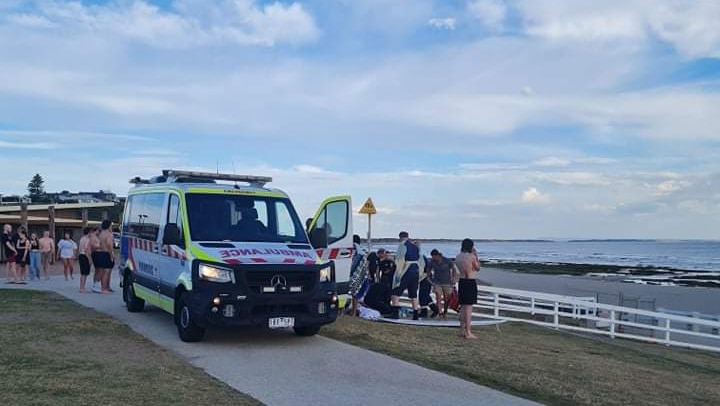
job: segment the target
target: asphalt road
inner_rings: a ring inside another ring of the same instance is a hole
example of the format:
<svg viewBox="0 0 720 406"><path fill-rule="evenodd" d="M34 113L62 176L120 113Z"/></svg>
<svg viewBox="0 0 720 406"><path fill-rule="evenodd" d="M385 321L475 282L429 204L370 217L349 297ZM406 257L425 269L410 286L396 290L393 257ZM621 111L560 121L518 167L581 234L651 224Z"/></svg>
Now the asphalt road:
<svg viewBox="0 0 720 406"><path fill-rule="evenodd" d="M50 281L32 282L23 288L55 291L83 305L114 317L149 339L166 348L234 388L250 395L269 405L288 406L332 404L353 405L482 405L531 405L535 403L383 355L319 336L300 338L290 331L245 330L233 331L208 331L204 342L191 344L180 342L171 316L156 308L149 307L144 313L130 313L126 311L119 292L109 295L77 293L77 279L66 283L61 277L53 276ZM3 285L7 287L20 288L13 285Z"/></svg>

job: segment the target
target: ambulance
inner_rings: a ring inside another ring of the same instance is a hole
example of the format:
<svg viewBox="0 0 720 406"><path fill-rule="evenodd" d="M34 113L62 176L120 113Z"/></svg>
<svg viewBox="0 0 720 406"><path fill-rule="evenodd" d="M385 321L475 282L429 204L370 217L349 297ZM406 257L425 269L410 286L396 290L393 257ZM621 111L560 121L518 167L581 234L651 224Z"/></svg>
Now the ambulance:
<svg viewBox="0 0 720 406"><path fill-rule="evenodd" d="M133 178L122 220L119 268L124 301L129 312L141 312L148 303L173 315L180 339L187 342L201 341L206 329L217 327L259 326L271 329L290 328L299 336L316 335L322 326L335 321L339 308L339 296L347 293L353 252L352 205L350 196L332 197L323 202L305 228L288 196L280 190L266 187L272 180L268 177L172 170L163 170L161 175L149 179Z"/></svg>

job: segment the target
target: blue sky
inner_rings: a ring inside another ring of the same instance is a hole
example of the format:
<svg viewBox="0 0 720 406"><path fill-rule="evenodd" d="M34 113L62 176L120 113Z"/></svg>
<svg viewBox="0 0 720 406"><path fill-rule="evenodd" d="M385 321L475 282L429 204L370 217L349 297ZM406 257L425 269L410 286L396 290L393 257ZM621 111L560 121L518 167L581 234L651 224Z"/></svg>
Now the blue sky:
<svg viewBox="0 0 720 406"><path fill-rule="evenodd" d="M419 237L535 238L540 237L629 238L720 238L720 24L720 3L712 1L361 0L262 1L244 0L113 0L109 1L7 0L0 3L0 160L4 173L0 193L23 193L30 177L37 171L45 177L48 189L109 189L123 194L132 175L150 176L167 167L220 170L274 175L274 185L289 192L302 214L309 214L325 196L350 193L358 206L371 195L381 210L373 227L378 235L393 236L402 228ZM357 231L365 230L364 217L358 216Z"/></svg>

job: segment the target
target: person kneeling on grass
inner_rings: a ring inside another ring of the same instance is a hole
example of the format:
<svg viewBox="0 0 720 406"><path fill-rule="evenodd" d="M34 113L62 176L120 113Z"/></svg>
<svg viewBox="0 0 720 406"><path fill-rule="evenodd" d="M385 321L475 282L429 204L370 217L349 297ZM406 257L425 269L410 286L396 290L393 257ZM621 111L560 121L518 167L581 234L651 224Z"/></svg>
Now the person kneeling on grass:
<svg viewBox="0 0 720 406"><path fill-rule="evenodd" d="M461 245L461 251L457 256L455 262L460 271L461 277L459 281L459 286L458 293L460 308L461 336L472 340L478 338L471 332L472 322L472 313L473 307L477 302L477 295L478 291L477 284L477 274L480 269L480 262L472 240L464 239Z"/></svg>

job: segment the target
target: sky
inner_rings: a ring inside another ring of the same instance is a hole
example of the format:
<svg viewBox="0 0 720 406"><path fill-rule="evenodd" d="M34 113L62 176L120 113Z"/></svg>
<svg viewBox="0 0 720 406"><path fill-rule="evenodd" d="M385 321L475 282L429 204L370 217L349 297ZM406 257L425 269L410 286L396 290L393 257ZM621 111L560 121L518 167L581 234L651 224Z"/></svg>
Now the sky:
<svg viewBox="0 0 720 406"><path fill-rule="evenodd" d="M352 194L356 210L371 196L380 212L373 218L373 235L390 237L405 229L418 238L631 238L720 239L720 2L713 0L542 0L318 0L294 1L221 0L1 0L0 15L0 194L23 194L32 175L41 173L48 191L108 189L125 195L130 177L157 175L164 167L274 176L273 186L287 191L302 216L308 216L326 196ZM365 234L366 216L356 215L355 231Z"/></svg>

